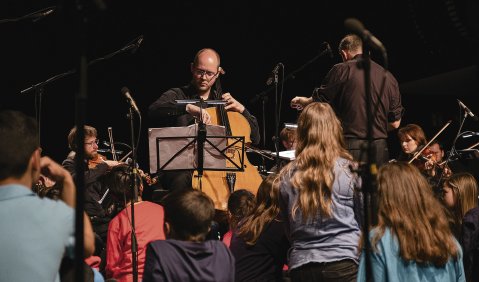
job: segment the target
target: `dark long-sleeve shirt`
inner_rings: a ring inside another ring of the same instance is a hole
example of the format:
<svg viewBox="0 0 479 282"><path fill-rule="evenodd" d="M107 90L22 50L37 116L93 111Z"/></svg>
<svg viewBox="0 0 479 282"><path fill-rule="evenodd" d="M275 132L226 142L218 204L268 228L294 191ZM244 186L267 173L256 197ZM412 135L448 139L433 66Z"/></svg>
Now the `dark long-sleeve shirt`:
<svg viewBox="0 0 479 282"><path fill-rule="evenodd" d="M156 123L156 126L163 127L187 126L194 123L194 117L186 111L186 104L177 104L175 100L194 99L199 99L199 97L194 86L189 84L180 88L172 88L163 93L156 101L149 106L148 113L149 117ZM254 145L259 144L260 136L258 123L256 118L245 109L242 115L247 119L251 129L251 135L250 137Z"/></svg>
<svg viewBox="0 0 479 282"><path fill-rule="evenodd" d="M327 102L331 104L342 123L345 138L367 139L367 126L366 97L364 79L364 72L360 65L360 54L353 59L342 63L337 64L329 71L317 92L313 94L314 101ZM391 73L386 73L382 67L373 61L371 61L371 95L373 103L371 110L373 122L373 129L372 131L373 139L387 139L387 133L388 123L400 120L404 110L401 103L401 97L397 81ZM381 87L385 75L384 89L381 96Z"/></svg>
<svg viewBox="0 0 479 282"><path fill-rule="evenodd" d="M106 192L106 188L101 184L100 177L106 174L109 166L105 163L98 164L95 168L89 169L86 162L84 168L85 173L84 178L86 190L85 197L85 210L90 217L95 217L93 216L102 217L106 215L104 209L100 203L101 199ZM70 154L62 163L63 167L70 172L74 179L76 178L76 162L74 158L74 154Z"/></svg>

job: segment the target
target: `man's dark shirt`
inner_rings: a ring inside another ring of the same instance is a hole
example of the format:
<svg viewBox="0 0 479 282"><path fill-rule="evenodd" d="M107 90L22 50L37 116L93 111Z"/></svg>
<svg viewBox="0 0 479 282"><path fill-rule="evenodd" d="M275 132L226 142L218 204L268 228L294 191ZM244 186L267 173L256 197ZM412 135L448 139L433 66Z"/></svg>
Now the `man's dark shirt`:
<svg viewBox="0 0 479 282"><path fill-rule="evenodd" d="M367 139L367 126L366 99L363 68L362 70L359 65L361 55L357 55L351 60L337 64L329 71L318 91L313 94L313 101L327 102L331 104L342 123L345 138ZM388 123L400 120L404 110L401 103L401 98L397 81L391 73L387 72L384 84L384 89L379 104L378 99L380 92L384 74L384 68L371 60L371 94L373 103L372 107L373 128L372 133L373 139L386 139ZM374 110L374 104L377 104L377 110Z"/></svg>
<svg viewBox="0 0 479 282"><path fill-rule="evenodd" d="M89 169L87 163L85 163L85 207L85 211L90 217L99 218L109 217L106 211L107 207L107 202L111 202L112 199L106 195L105 199L102 200L103 206L100 202L107 192L107 187L103 183L101 178L106 174L108 170L108 166L106 163L102 163L98 164L95 168ZM74 179L76 178L76 173L75 164L74 153L70 153L68 157L63 161L62 166L70 172Z"/></svg>
<svg viewBox="0 0 479 282"><path fill-rule="evenodd" d="M155 121L157 126L162 127L174 127L187 126L194 123L194 117L186 112L186 104L177 104L174 100L195 99L199 99L196 89L193 85L189 84L180 88L174 88L170 89L161 95L154 103L149 106L148 113L150 118ZM247 119L251 129L251 135L250 137L254 145L259 144L260 136L258 123L256 117L250 114L246 108L242 114Z"/></svg>

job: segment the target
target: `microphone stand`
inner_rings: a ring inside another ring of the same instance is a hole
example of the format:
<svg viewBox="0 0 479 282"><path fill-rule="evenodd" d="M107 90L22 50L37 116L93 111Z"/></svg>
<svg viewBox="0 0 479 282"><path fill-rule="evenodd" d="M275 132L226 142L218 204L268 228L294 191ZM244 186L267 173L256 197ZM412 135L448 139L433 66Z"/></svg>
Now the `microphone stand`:
<svg viewBox="0 0 479 282"><path fill-rule="evenodd" d="M458 132L455 137L448 155L447 154L447 158L443 165L444 168L446 168L448 164L452 160L453 156L459 155L459 154L456 149L456 143L458 139L461 135L462 134L461 131L464 123L468 115L469 114L465 113L463 118L462 119L459 127ZM438 184L444 179L445 175L446 169L443 169L441 173L441 175L437 182Z"/></svg>
<svg viewBox="0 0 479 282"><path fill-rule="evenodd" d="M268 100L268 97L265 95L261 97L262 107L262 126L263 144L263 148L266 148L266 125L265 110L265 106ZM265 174L267 173L266 167L266 163L265 156L263 155L261 155L262 162L262 166L260 170L260 173Z"/></svg>
<svg viewBox="0 0 479 282"><path fill-rule="evenodd" d="M20 94L27 94L33 92L35 95L35 108L36 118L38 123L38 127L39 137L40 139L41 125L41 117L42 107L41 102L44 91L44 87L50 83L60 79L77 73L77 69L73 69L53 76L44 81L35 84L31 86L20 91ZM106 55L102 57L97 58L87 63L86 62L86 55L85 58L85 62L83 62L87 68L91 66L98 62L109 59L115 56L124 52L138 48L139 38L143 38L140 36L132 41L127 45L118 50ZM80 75L87 75L85 74L81 73L82 69L80 68ZM78 148L83 148L83 145Z"/></svg>
<svg viewBox="0 0 479 282"><path fill-rule="evenodd" d="M359 169L364 180L364 185L362 185L363 196L363 210L364 214L363 231L365 246L364 250L365 254L366 282L372 277L371 261L370 257L371 247L369 236L369 222L371 217L372 222L376 223L376 217L375 210L377 206L375 197L376 195L376 181L377 165L374 160L374 152L372 148L373 141L372 130L373 130L372 115L371 111L372 109L371 81L369 47L363 40L363 53L360 62L361 67L363 68L364 74L365 95L366 101L367 125L367 154L368 158L365 166L364 166Z"/></svg>
<svg viewBox="0 0 479 282"><path fill-rule="evenodd" d="M199 107L200 105L200 116L198 125L197 140L198 155L197 156L198 167L197 168L200 191L202 191L202 179L204 167L204 144L206 140L207 132L205 123L203 122L203 118L202 114L204 102L203 98L200 98Z"/></svg>
<svg viewBox="0 0 479 282"><path fill-rule="evenodd" d="M75 109L75 125L77 129L76 142L77 152L75 155L75 168L76 176L75 180L76 188L75 227L75 255L74 259L75 273L75 282L83 282L85 277L84 268L84 214L85 180L85 169L88 169L85 159L85 147L84 143L85 133L84 127L86 118L86 111L88 99L88 87L87 40L88 30L87 25L88 19L86 11L82 1L79 1L80 5L65 5L65 17L71 18L76 28L75 32L78 34L77 50L79 58L77 67L79 70L78 80L79 84L79 89L76 94ZM38 110L38 117L42 115L40 107Z"/></svg>
<svg viewBox="0 0 479 282"><path fill-rule="evenodd" d="M317 55L313 58L295 70L293 71L285 77L284 78L282 82L283 83L289 80L289 79L293 79L296 78L296 74L321 57L331 52L329 48L326 48L326 49L322 51ZM274 85L255 95L250 101L251 105L257 103L259 99L261 99L265 96L272 90L278 87L276 86L278 85ZM322 45L328 46L326 42L325 41Z"/></svg>
<svg viewBox="0 0 479 282"><path fill-rule="evenodd" d="M17 18L7 19L2 19L0 20L0 24L4 23L13 22L19 22L25 20L31 19L34 22L38 21L47 16L51 14L56 10L56 6L52 6L39 10L31 13Z"/></svg>
<svg viewBox="0 0 479 282"><path fill-rule="evenodd" d="M130 121L131 143L132 153L131 172L130 179L134 179L131 182L131 188L133 192L133 196L131 199L130 209L131 211L131 243L132 263L132 267L133 281L136 282L138 281L138 256L137 258L138 250L136 233L135 224L135 210L134 206L138 199L138 180L137 157L135 141L134 126L134 118L133 114L134 112L131 106L130 106L128 115L127 115ZM141 115L140 118L141 123Z"/></svg>
<svg viewBox="0 0 479 282"><path fill-rule="evenodd" d="M280 105L278 101L278 74L276 70L274 73L274 82L273 80L275 91L275 134L276 138L274 139L274 143L276 155L276 165L277 171L279 174L280 168L279 145L279 128L280 120L279 122L280 109ZM281 83L284 83L284 79L283 82ZM283 68L282 64L281 65Z"/></svg>

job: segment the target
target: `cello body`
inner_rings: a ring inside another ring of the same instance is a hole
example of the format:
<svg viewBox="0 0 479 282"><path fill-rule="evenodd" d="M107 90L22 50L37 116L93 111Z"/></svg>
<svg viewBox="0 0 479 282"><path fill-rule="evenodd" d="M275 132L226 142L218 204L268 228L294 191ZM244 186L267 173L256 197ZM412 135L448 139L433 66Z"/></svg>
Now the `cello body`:
<svg viewBox="0 0 479 282"><path fill-rule="evenodd" d="M243 171L228 172L224 171L204 171L201 180L201 190L209 196L213 201L216 209L226 211L228 200L232 190L245 189L256 195L258 189L262 181L262 179L256 167L251 164L247 158L246 154L244 154L243 165ZM231 132L227 131L227 135L234 136L244 136L246 145L251 143L250 135L251 129L247 119L241 113L235 112L224 112L229 122L230 126ZM240 165L241 153L241 145L233 146L233 149L229 149L225 154L236 163ZM211 117L211 124L222 125L222 119L218 113L221 109L213 108L206 108ZM200 189L199 177L197 171L195 171L192 180L194 189ZM235 178L234 185L231 190L228 182L230 178ZM227 161L227 167L234 167L233 165L229 165ZM228 140L228 146L232 141Z"/></svg>

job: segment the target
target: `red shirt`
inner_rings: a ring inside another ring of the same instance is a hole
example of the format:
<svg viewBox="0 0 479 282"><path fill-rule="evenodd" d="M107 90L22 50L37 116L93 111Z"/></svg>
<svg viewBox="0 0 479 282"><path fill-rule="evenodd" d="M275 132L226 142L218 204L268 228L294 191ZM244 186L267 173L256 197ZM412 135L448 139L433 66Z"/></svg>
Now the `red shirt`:
<svg viewBox="0 0 479 282"><path fill-rule="evenodd" d="M232 230L230 230L232 229L228 230L228 232L224 234L222 241L224 242L227 247L230 247L230 243L232 238Z"/></svg>
<svg viewBox="0 0 479 282"><path fill-rule="evenodd" d="M131 207L129 206L122 211L110 221L108 231L106 255L106 274L107 278L116 278L118 282L129 281L133 281L132 268L131 237L131 225L130 221ZM149 242L157 240L164 240L165 238L163 227L164 223L164 211L162 206L151 202L144 201L136 203L134 207L136 236L138 245L138 280L141 281L143 275L146 251L146 247Z"/></svg>

